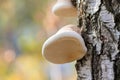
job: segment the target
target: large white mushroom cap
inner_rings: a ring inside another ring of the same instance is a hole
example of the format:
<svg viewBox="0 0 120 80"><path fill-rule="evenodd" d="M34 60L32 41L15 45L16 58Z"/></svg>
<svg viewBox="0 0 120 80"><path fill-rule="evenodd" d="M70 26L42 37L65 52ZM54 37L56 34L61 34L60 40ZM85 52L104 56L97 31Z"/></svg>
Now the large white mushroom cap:
<svg viewBox="0 0 120 80"><path fill-rule="evenodd" d="M53 6L52 11L55 15L63 17L73 17L74 15L74 18L77 14L77 10L72 4L70 0L58 0L56 4Z"/></svg>
<svg viewBox="0 0 120 80"><path fill-rule="evenodd" d="M80 34L80 29L78 28L74 25L68 25L66 26L61 29L54 35L47 39L43 45L42 50L42 55L49 61L53 63L60 64L71 62L82 58L85 56L87 49L85 45L84 41Z"/></svg>

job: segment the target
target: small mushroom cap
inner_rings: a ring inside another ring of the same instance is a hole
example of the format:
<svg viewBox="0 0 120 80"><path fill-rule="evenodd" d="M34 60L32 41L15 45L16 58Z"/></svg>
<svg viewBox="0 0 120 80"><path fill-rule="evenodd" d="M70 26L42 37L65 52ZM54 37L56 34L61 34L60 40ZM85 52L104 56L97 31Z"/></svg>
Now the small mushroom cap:
<svg viewBox="0 0 120 80"><path fill-rule="evenodd" d="M70 1L66 0L67 1L60 1L62 2L59 1L53 6L52 11L55 15L62 17L76 17L77 13L77 9L72 5Z"/></svg>
<svg viewBox="0 0 120 80"><path fill-rule="evenodd" d="M70 62L83 58L85 56L87 49L84 43L84 41L80 34L72 29L74 27L75 29L75 26L73 25L68 25L66 26L61 29L54 35L47 39L43 45L42 49L42 53L45 58L49 61L56 64L61 64Z"/></svg>

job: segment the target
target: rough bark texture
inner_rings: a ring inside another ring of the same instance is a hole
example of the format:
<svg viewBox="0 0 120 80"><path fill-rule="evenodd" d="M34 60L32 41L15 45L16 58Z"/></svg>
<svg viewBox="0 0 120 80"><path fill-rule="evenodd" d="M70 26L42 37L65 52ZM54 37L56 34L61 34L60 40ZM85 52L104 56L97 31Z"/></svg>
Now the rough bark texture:
<svg viewBox="0 0 120 80"><path fill-rule="evenodd" d="M120 80L120 0L85 0L86 4L85 8L86 16L85 18L86 24L85 30L83 31L82 35L85 41L86 45L88 49L87 55L81 60L78 60L76 64L76 68L78 76L77 80ZM75 6L76 4L75 5L76 0L72 0L73 5Z"/></svg>

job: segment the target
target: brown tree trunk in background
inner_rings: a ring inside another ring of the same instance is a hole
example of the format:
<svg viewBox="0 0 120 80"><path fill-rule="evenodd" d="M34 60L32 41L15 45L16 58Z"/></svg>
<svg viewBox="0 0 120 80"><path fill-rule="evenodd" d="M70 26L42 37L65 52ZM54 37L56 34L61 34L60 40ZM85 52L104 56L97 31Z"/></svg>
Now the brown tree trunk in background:
<svg viewBox="0 0 120 80"><path fill-rule="evenodd" d="M76 64L77 75L77 80L120 80L120 0L85 0L86 4L85 8L86 16L85 21L86 19L86 29L83 33L82 35L85 41L86 45L88 49L87 55L81 60L78 60ZM73 3L76 0L72 0Z"/></svg>

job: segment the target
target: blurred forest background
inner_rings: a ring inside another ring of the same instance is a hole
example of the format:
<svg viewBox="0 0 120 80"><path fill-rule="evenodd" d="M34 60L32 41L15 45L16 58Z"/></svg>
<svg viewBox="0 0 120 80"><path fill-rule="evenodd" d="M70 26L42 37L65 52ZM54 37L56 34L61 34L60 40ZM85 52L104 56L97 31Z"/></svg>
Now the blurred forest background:
<svg viewBox="0 0 120 80"><path fill-rule="evenodd" d="M70 23L71 24L76 22L77 21L73 18L60 18L54 15L51 11L52 6L55 4L56 0L0 0L0 80L76 80L76 74L74 66L75 62L61 65L56 65L48 62L42 57L41 52L41 48L43 43L48 37L52 35L63 26Z"/></svg>

